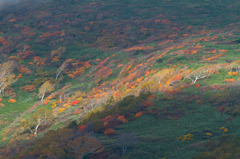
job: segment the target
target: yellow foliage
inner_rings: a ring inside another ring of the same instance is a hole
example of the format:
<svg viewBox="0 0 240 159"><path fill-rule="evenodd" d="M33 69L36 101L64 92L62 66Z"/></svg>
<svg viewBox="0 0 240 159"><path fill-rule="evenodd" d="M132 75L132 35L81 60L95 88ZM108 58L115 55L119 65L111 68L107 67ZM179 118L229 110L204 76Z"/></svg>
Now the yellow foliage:
<svg viewBox="0 0 240 159"><path fill-rule="evenodd" d="M80 97L75 100L78 100L80 103L82 101L82 97Z"/></svg>
<svg viewBox="0 0 240 159"><path fill-rule="evenodd" d="M69 108L71 105L68 103L66 103L62 106L65 107Z"/></svg>
<svg viewBox="0 0 240 159"><path fill-rule="evenodd" d="M222 127L219 129L225 131L223 132L228 132L228 129L224 127Z"/></svg>
<svg viewBox="0 0 240 159"><path fill-rule="evenodd" d="M5 136L2 140L2 141L6 141L7 139Z"/></svg>
<svg viewBox="0 0 240 159"><path fill-rule="evenodd" d="M206 133L207 136L212 136L212 134L210 133Z"/></svg>
<svg viewBox="0 0 240 159"><path fill-rule="evenodd" d="M62 112L66 110L65 108L60 108L62 109L58 110L58 113Z"/></svg>
<svg viewBox="0 0 240 159"><path fill-rule="evenodd" d="M193 135L191 134L186 134L188 135L184 135L183 137L178 137L176 138L182 140L180 141L185 141L190 140L188 141L193 141Z"/></svg>

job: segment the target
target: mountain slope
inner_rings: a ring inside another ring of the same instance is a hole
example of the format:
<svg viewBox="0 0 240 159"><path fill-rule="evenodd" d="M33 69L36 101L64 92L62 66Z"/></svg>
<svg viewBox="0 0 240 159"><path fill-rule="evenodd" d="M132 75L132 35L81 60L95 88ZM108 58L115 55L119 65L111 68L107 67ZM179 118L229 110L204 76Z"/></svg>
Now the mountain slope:
<svg viewBox="0 0 240 159"><path fill-rule="evenodd" d="M239 119L238 101L239 61L239 13L238 8L240 4L234 1L193 1L140 1L67 1L63 0L37 1L28 0L16 5L10 5L0 11L1 26L0 45L2 69L7 61L15 61L14 70L9 71L17 81L7 86L1 99L0 123L2 153L2 158L37 158L41 157L74 158L79 155L83 157L94 158L157 158L161 157L172 158L190 158L204 151L204 145L213 139L217 141L220 136L227 134L239 135L239 130L236 123ZM104 145L91 153L85 150L80 150L77 143L82 140ZM49 110L54 117L40 125L28 121L36 119L41 110ZM139 141L133 141L121 151L125 145L117 140L126 133ZM71 149L72 145L85 155L79 154ZM30 132L37 128L39 133L35 136ZM68 143L68 147L56 146L64 143ZM69 133L70 138L64 138L64 133ZM61 136L59 140L50 139L48 135L54 138ZM94 132L95 139L90 135ZM86 133L88 137L81 138Z"/></svg>

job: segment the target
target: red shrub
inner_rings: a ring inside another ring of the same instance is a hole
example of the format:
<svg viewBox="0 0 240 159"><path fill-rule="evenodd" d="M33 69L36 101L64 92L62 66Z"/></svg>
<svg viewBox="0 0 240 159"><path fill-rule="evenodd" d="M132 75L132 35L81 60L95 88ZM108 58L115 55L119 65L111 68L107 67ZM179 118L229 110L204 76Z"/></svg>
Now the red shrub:
<svg viewBox="0 0 240 159"><path fill-rule="evenodd" d="M79 126L79 131L83 131L86 127L86 125L83 125Z"/></svg>
<svg viewBox="0 0 240 159"><path fill-rule="evenodd" d="M107 136L115 134L115 130L113 129L107 129L104 131L104 135L109 135Z"/></svg>
<svg viewBox="0 0 240 159"><path fill-rule="evenodd" d="M201 86L199 85L201 84L196 84L195 86L196 88Z"/></svg>
<svg viewBox="0 0 240 159"><path fill-rule="evenodd" d="M79 101L77 100L75 100L71 102L72 107L74 105L80 104L79 103Z"/></svg>

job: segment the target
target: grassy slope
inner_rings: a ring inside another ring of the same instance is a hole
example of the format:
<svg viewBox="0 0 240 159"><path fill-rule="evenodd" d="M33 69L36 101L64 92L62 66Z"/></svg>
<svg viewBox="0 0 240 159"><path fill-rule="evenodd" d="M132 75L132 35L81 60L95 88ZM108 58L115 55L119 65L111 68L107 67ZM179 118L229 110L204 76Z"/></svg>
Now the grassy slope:
<svg viewBox="0 0 240 159"><path fill-rule="evenodd" d="M69 58L73 58L85 60L92 59L92 61L98 58L102 60L113 53L119 53L110 60L121 60L120 64L127 64L129 61L125 59L136 59L132 52L121 51L123 47L130 47L136 44L142 44L153 47L142 51L137 56L136 64L146 61L146 57L152 53L155 56L160 55L166 48L175 47L162 57L162 62L156 62L150 69L170 67L177 64L186 65L190 68L197 68L206 64L213 64L230 62L239 58L239 45L233 40L238 40L239 31L237 23L227 27L228 24L237 22L240 14L238 10L239 3L221 1L217 3L213 1L196 1L192 2L187 1L144 1L140 2L132 1L112 1L89 5L90 1L65 3L67 1L50 2L45 4L34 14L27 14L34 12L30 10L23 12L25 5L16 6L12 9L19 7L18 13L9 17L5 16L13 10L3 11L1 18L3 21L1 27L3 33L3 37L21 44L25 44L12 37L22 35L20 32L25 27L30 26L32 31L37 34L31 37L32 41L24 43L32 47L36 55L43 57L47 56L51 50L63 45L67 47L67 54L63 55L61 61ZM223 126L232 127L230 132L238 134L239 130L235 124L238 118L234 118L232 123L227 122L228 115L222 115L216 111L216 107L212 107L210 102L201 106L192 102L186 104L174 99L166 102L161 103L161 97L155 101L156 108L167 107L171 107L170 101L177 104L179 108L184 107L186 115L176 120L166 119L162 120L158 120L153 116L145 115L140 118L121 126L117 133L130 132L136 132L140 140L139 145L129 149L124 158L133 158L137 156L140 158L157 158L161 157L174 158L189 158L202 150L193 146L192 144L206 141L210 138L214 138L223 134L218 129ZM11 104L7 102L10 97L4 97L3 102L6 106L0 111L1 121L5 124L1 124L1 132L3 133L5 128L11 133L2 134L2 138L6 137L9 141L14 133L11 129L18 127L19 122L14 123L14 125L9 124L18 116L29 108L37 101L36 96L17 90L22 86L26 85L26 81L33 80L34 76L25 76L12 86L17 94L17 103ZM78 88L87 92L95 86L94 81L91 81L92 85L88 89L88 84L92 77L87 78L82 76L75 79L70 79L65 77L58 87L64 86L65 82L74 84L67 92L75 92ZM57 42L55 38L38 44L39 36L46 32L53 32L57 30L66 30L66 37L63 42ZM225 85L224 79L233 77L228 75L226 70L221 70L219 74L214 75L207 80L203 80L199 82L202 86L208 86L214 84ZM59 115L53 129L60 127L65 124L64 117L68 117L72 120L78 119L79 115L71 116L70 115L73 108ZM209 53L210 50L229 50L227 54L219 59L211 61L204 61L203 55L206 58L211 57L220 53L219 51L215 54ZM71 11L67 12L66 18L75 23L67 24L60 16L53 21L51 21L52 16L65 13L67 7L74 7ZM191 55L179 54L183 50L188 50L200 43L203 47L199 49L197 54L189 54ZM194 142L181 142L175 138L181 136L191 133L194 135ZM103 46L105 50L111 49L108 53L100 50L85 48L91 46ZM213 38L216 34L216 39L208 41L201 40L195 42L192 40L202 37L208 37ZM115 72L106 81L115 79L120 70L113 66ZM61 62L45 66L45 70L52 68L57 69ZM42 9L51 14L37 17ZM157 19L166 19L170 21L166 23L159 23L155 21ZM191 93L198 93L198 89L194 88L185 90ZM17 48L13 48L10 52L5 51L4 54L15 54ZM172 41L164 45L158 45L160 42L171 39ZM208 131L212 133L214 137L208 137L204 134ZM6 22L13 18L17 18L17 22ZM45 22L49 20L48 25L42 25L38 22ZM23 61L26 65L32 60L28 59ZM111 34L116 35L116 39L111 39ZM90 21L94 21L94 26L89 25ZM57 28L55 25L61 24L62 28ZM147 31L139 32L143 28L147 28ZM103 29L107 29L106 34L102 33ZM176 46L187 45L179 49ZM193 27L189 30L185 29L189 26ZM85 47L77 46L82 43ZM76 18L84 20L78 22ZM177 34L171 38L167 36ZM78 9L78 4L83 6ZM128 28L125 34L124 28ZM25 118L30 115L27 114L23 117ZM46 28L52 24L53 27ZM4 145L7 141L0 143ZM77 13L77 16L70 16ZM91 68L85 71L91 71ZM100 40L96 39L100 36ZM51 107L50 103L47 107ZM114 141L110 138L110 142ZM123 35L120 34L124 31Z"/></svg>

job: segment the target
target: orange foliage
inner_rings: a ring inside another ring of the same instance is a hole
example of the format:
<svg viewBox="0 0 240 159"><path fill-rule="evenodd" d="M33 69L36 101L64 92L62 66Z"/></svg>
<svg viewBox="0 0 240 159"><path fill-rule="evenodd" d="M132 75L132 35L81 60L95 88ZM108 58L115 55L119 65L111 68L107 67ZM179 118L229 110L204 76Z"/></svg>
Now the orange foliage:
<svg viewBox="0 0 240 159"><path fill-rule="evenodd" d="M143 106L146 107L151 107L155 105L155 103L150 100L146 100L143 102Z"/></svg>
<svg viewBox="0 0 240 159"><path fill-rule="evenodd" d="M209 53L217 53L217 50L213 50Z"/></svg>
<svg viewBox="0 0 240 159"><path fill-rule="evenodd" d="M155 95L149 95L147 98L147 100L151 100L155 98L157 96Z"/></svg>
<svg viewBox="0 0 240 159"><path fill-rule="evenodd" d="M75 78L75 75L74 74L68 74L68 77L73 78L71 79Z"/></svg>
<svg viewBox="0 0 240 159"><path fill-rule="evenodd" d="M187 28L188 30L192 28L192 26L188 26Z"/></svg>
<svg viewBox="0 0 240 159"><path fill-rule="evenodd" d="M119 64L117 67L119 68L120 67L124 66L124 64Z"/></svg>
<svg viewBox="0 0 240 159"><path fill-rule="evenodd" d="M42 58L38 56L34 56L33 58L32 56L33 61L38 61Z"/></svg>
<svg viewBox="0 0 240 159"><path fill-rule="evenodd" d="M146 61L148 62L155 59L155 57L153 57L149 59Z"/></svg>
<svg viewBox="0 0 240 159"><path fill-rule="evenodd" d="M238 72L232 72L232 75L238 75Z"/></svg>
<svg viewBox="0 0 240 159"><path fill-rule="evenodd" d="M21 78L22 76L22 74L20 74L15 78Z"/></svg>
<svg viewBox="0 0 240 159"><path fill-rule="evenodd" d="M16 56L9 56L8 59L16 59Z"/></svg>
<svg viewBox="0 0 240 159"><path fill-rule="evenodd" d="M173 40L166 40L158 44L158 46L164 45L168 43L173 42Z"/></svg>
<svg viewBox="0 0 240 159"><path fill-rule="evenodd" d="M170 82L180 81L182 79L183 75L183 73L182 73L178 75L177 75L172 78L171 78L165 83L169 85L170 84L172 83Z"/></svg>
<svg viewBox="0 0 240 159"><path fill-rule="evenodd" d="M15 19L10 19L9 22L15 22L17 20Z"/></svg>
<svg viewBox="0 0 240 159"><path fill-rule="evenodd" d="M14 99L9 99L8 102L11 103L15 103L17 101Z"/></svg>
<svg viewBox="0 0 240 159"><path fill-rule="evenodd" d="M4 39L5 38L0 37L0 44L5 45L7 45L8 42Z"/></svg>
<svg viewBox="0 0 240 159"><path fill-rule="evenodd" d="M27 85L22 87L19 89L23 89L24 92L31 92L35 90L36 90L36 86L34 85Z"/></svg>
<svg viewBox="0 0 240 159"><path fill-rule="evenodd" d="M156 72L158 70L148 70L150 71L146 71L145 76L147 76Z"/></svg>
<svg viewBox="0 0 240 159"><path fill-rule="evenodd" d="M127 123L128 122L125 118L124 116L118 116L118 118L117 119L123 123Z"/></svg>
<svg viewBox="0 0 240 159"><path fill-rule="evenodd" d="M50 96L45 99L50 100L52 99L52 96Z"/></svg>
<svg viewBox="0 0 240 159"><path fill-rule="evenodd" d="M51 36L55 36L60 35L63 33L59 31L56 31L52 33L48 32L44 33L40 36L41 39L46 38Z"/></svg>
<svg viewBox="0 0 240 159"><path fill-rule="evenodd" d="M104 135L109 135L107 136L115 134L115 130L113 129L109 129L111 128L107 129L104 131Z"/></svg>
<svg viewBox="0 0 240 159"><path fill-rule="evenodd" d="M80 114L81 110L80 109L76 109L73 113L75 115Z"/></svg>
<svg viewBox="0 0 240 159"><path fill-rule="evenodd" d="M186 46L184 45L180 45L182 46L178 46L175 48L180 49Z"/></svg>
<svg viewBox="0 0 240 159"><path fill-rule="evenodd" d="M207 59L205 60L209 61L211 60L218 59L220 57L225 56L225 54L221 54L214 56Z"/></svg>
<svg viewBox="0 0 240 159"><path fill-rule="evenodd" d="M127 66L126 70L132 69L131 68L133 64L131 64Z"/></svg>
<svg viewBox="0 0 240 159"><path fill-rule="evenodd" d="M229 50L219 50L220 53L225 53L229 52Z"/></svg>
<svg viewBox="0 0 240 159"><path fill-rule="evenodd" d="M135 118L138 118L144 114L144 112L142 111L140 112L138 112L135 116Z"/></svg>
<svg viewBox="0 0 240 159"><path fill-rule="evenodd" d="M236 80L234 79L227 79L224 81L229 82L234 82Z"/></svg>
<svg viewBox="0 0 240 159"><path fill-rule="evenodd" d="M140 77L142 78L137 78L136 82L140 83L144 78L145 77Z"/></svg>
<svg viewBox="0 0 240 159"><path fill-rule="evenodd" d="M128 52L130 51L143 50L149 49L152 47L148 46L136 46L132 47L124 50Z"/></svg>
<svg viewBox="0 0 240 159"><path fill-rule="evenodd" d="M172 34L167 37L169 38L173 38L177 36L179 34Z"/></svg>
<svg viewBox="0 0 240 159"><path fill-rule="evenodd" d="M31 74L31 70L30 70L26 67L22 65L17 67L18 72L23 74L23 73L27 74Z"/></svg>
<svg viewBox="0 0 240 159"><path fill-rule="evenodd" d="M167 54L169 51L163 53L157 57L158 59Z"/></svg>
<svg viewBox="0 0 240 159"><path fill-rule="evenodd" d="M72 86L72 84L67 84L69 85L65 85L62 89L61 87L61 90L64 90Z"/></svg>
<svg viewBox="0 0 240 159"><path fill-rule="evenodd" d="M59 58L56 56L55 55L52 59L52 62L56 62L59 61Z"/></svg>
<svg viewBox="0 0 240 159"><path fill-rule="evenodd" d="M65 111L65 108L61 108L59 111L58 109L58 113Z"/></svg>
<svg viewBox="0 0 240 159"><path fill-rule="evenodd" d="M76 76L82 75L81 74L85 71L84 67L79 67L81 68L77 68L72 74Z"/></svg>
<svg viewBox="0 0 240 159"><path fill-rule="evenodd" d="M47 100L46 100L42 103L45 105L46 105L51 101Z"/></svg>

